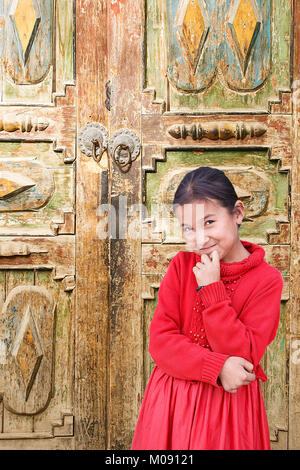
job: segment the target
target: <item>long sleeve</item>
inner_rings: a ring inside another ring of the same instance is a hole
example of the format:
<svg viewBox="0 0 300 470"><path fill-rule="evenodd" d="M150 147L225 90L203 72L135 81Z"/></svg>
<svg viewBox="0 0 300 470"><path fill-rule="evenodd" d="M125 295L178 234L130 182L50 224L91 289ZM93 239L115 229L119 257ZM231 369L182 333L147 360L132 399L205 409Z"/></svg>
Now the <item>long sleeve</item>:
<svg viewBox="0 0 300 470"><path fill-rule="evenodd" d="M209 383L217 387L221 386L216 382L220 372L226 360L229 356L225 354L210 351L194 343L185 335L181 331L180 308L180 282L178 270L175 256L170 263L159 289L157 306L150 325L150 337L149 350L150 354L157 366L169 375L180 379L201 381Z"/></svg>
<svg viewBox="0 0 300 470"><path fill-rule="evenodd" d="M226 290L222 281L216 282L205 286L200 292L200 297L204 306L203 315L203 320L208 341L213 351L220 352L234 356L243 357L257 367L267 347L275 338L279 322L280 314L280 303L283 284L283 280L281 274L273 271L271 276L267 276L262 279L257 279L257 285L239 315L231 305L231 300L227 295Z"/></svg>

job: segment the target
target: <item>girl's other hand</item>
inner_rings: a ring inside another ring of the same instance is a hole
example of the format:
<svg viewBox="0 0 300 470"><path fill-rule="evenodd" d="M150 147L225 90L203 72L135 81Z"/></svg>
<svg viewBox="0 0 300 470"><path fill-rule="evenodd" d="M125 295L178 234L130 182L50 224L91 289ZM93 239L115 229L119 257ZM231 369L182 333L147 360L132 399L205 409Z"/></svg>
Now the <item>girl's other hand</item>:
<svg viewBox="0 0 300 470"><path fill-rule="evenodd" d="M244 385L247 385L251 382L257 378L253 372L253 364L243 358L239 357L231 356L225 362L223 366L219 375L219 378L223 387L225 391L232 393L236 393L238 388Z"/></svg>

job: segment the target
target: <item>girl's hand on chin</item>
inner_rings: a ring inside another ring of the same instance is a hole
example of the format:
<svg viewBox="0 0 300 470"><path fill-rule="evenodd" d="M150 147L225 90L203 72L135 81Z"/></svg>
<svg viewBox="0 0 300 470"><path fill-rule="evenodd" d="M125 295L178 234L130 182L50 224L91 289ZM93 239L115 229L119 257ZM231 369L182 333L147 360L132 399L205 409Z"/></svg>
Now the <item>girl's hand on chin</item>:
<svg viewBox="0 0 300 470"><path fill-rule="evenodd" d="M209 257L207 254L201 254L201 262L197 262L193 269L198 285L199 286L205 286L214 282L220 281L220 263L219 254L217 250L213 250Z"/></svg>

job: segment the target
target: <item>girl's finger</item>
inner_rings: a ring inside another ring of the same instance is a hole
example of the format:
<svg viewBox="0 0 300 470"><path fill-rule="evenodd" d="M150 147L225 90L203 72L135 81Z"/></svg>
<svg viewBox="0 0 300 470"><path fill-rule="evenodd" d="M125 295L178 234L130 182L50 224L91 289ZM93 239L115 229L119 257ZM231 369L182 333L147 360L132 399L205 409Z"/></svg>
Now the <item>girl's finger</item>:
<svg viewBox="0 0 300 470"><path fill-rule="evenodd" d="M219 254L217 250L213 250L212 254L211 252L211 257L212 261L219 262Z"/></svg>
<svg viewBox="0 0 300 470"><path fill-rule="evenodd" d="M243 358L241 358L242 360L242 365L248 372L252 372L254 367L252 363Z"/></svg>
<svg viewBox="0 0 300 470"><path fill-rule="evenodd" d="M247 379L246 380L252 381L256 379L256 375L253 373L246 372L247 376Z"/></svg>
<svg viewBox="0 0 300 470"><path fill-rule="evenodd" d="M202 267L203 269L204 263L197 262L196 266L195 267L199 269L200 271Z"/></svg>

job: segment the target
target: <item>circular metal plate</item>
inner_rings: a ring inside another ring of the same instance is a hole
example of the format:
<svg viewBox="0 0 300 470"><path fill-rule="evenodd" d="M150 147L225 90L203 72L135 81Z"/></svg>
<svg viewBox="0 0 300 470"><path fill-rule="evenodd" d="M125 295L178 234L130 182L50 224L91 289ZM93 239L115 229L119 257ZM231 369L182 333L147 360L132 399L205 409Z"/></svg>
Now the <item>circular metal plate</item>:
<svg viewBox="0 0 300 470"><path fill-rule="evenodd" d="M113 156L116 148L121 145L125 145L129 148L131 155L131 161L136 160L140 152L140 141L136 134L132 131L127 129L121 129L123 130L116 131L109 140L108 147L109 154Z"/></svg>
<svg viewBox="0 0 300 470"><path fill-rule="evenodd" d="M108 133L106 128L97 122L93 122L86 125L79 131L78 138L78 144L80 149L83 153L89 157L93 156L92 155L93 144L93 140L99 139L102 143L102 153L107 149L108 141ZM96 154L98 157L100 150L98 146L96 150Z"/></svg>

